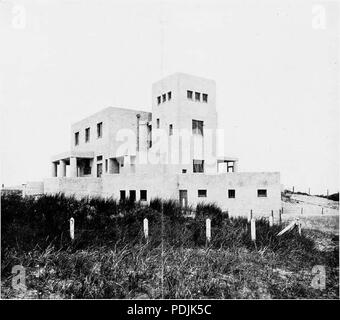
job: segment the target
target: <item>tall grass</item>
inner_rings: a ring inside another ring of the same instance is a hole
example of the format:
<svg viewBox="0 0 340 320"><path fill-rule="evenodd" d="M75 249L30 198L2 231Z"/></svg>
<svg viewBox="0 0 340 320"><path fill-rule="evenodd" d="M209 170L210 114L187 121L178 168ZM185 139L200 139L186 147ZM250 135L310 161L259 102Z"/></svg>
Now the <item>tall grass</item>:
<svg viewBox="0 0 340 320"><path fill-rule="evenodd" d="M22 198L17 195L6 194L1 197L1 237L2 251L1 262L2 280L6 283L11 275L12 265L21 264L33 270L37 264L43 265L44 270L38 280L30 275L31 286L44 294L48 292L56 292L63 297L88 298L127 298L145 294L151 298L158 298L162 295L159 289L161 281L160 275L164 274L165 298L184 298L213 297L220 298L251 297L243 290L255 290L255 298L264 296L256 287L267 279L265 293L272 297L290 297L300 291L310 296L318 296L315 292L310 292L299 284L298 279L291 290L277 284L278 276L270 270L282 266L297 270L302 266L310 268L315 264L325 264L331 268L331 279L339 279L335 271L338 266L338 257L335 252L328 255L323 255L315 249L313 241L303 233L301 237L295 230L280 237L276 235L283 227L275 225L270 228L267 220L261 219L256 222L257 235L256 242L250 240L250 226L246 219L230 217L214 204L199 204L194 208L182 209L178 202L171 200L151 199L149 206L129 200L118 201L114 199L84 198L80 200L60 194L56 195L45 195L39 198ZM208 216L212 222L212 238L210 243L206 243L205 234L205 220ZM71 241L69 234L69 220L72 216L75 220L75 240ZM143 230L143 218L149 219L149 240L144 239ZM161 247L166 254L161 264ZM188 213L195 210L195 218L188 217ZM255 272L256 276L252 277L251 272ZM159 269L165 264L164 270Z"/></svg>

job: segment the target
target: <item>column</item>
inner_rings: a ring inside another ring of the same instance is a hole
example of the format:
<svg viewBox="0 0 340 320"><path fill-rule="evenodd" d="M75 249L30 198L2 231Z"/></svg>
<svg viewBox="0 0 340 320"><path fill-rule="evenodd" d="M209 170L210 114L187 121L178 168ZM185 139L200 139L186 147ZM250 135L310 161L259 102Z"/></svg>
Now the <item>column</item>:
<svg viewBox="0 0 340 320"><path fill-rule="evenodd" d="M56 162L52 162L51 165L51 173L52 177L57 177L57 164Z"/></svg>
<svg viewBox="0 0 340 320"><path fill-rule="evenodd" d="M60 160L60 164L61 168L60 171L61 169L61 177L66 177L66 161L64 160Z"/></svg>
<svg viewBox="0 0 340 320"><path fill-rule="evenodd" d="M77 158L75 157L71 157L70 160L70 176L73 177L77 177Z"/></svg>

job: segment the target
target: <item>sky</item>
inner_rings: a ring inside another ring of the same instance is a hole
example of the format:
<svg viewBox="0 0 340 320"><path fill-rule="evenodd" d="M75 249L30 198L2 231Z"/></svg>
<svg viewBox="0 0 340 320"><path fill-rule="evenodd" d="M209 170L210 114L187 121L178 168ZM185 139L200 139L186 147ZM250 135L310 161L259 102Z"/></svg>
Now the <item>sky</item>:
<svg viewBox="0 0 340 320"><path fill-rule="evenodd" d="M151 84L163 77L178 71L216 80L218 125L225 130L225 147L227 155L239 157L239 171L281 171L281 181L287 188L319 194L338 192L339 188L339 5L336 1L309 1L305 0L283 1L236 1L197 0L149 1L29 0L23 1L0 0L0 41L1 172L0 182L7 186L15 185L30 181L38 181L50 176L50 156L70 149L70 124L109 106L123 107L151 111Z"/></svg>

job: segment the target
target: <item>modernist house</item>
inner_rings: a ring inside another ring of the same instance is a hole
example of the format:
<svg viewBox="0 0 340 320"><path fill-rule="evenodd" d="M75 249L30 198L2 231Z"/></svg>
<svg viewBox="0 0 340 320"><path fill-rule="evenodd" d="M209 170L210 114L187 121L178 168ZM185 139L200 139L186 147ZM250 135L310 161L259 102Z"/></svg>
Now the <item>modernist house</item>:
<svg viewBox="0 0 340 320"><path fill-rule="evenodd" d="M113 197L120 199L127 197L147 202L156 197L178 199L182 205L194 205L200 202L214 202L232 215L247 215L251 209L255 215L269 215L272 210L277 214L281 204L280 174L276 172L238 172L238 159L220 154L217 145L218 138L216 105L215 101L216 91L215 81L176 72L152 85L152 113L143 111L111 107L105 109L72 125L70 150L53 157L51 163L51 177L43 181L44 192L50 194L62 192L68 195Z"/></svg>

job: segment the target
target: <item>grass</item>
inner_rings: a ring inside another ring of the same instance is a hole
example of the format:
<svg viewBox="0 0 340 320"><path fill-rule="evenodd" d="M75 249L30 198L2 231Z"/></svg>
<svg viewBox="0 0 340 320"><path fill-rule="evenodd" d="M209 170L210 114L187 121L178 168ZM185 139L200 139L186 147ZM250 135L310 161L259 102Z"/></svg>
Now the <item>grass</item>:
<svg viewBox="0 0 340 320"><path fill-rule="evenodd" d="M119 203L113 199L81 199L67 198L62 195L46 196L36 199L7 195L2 197L1 270L1 298L125 298L215 298L220 299L233 298L339 298L338 249L336 245L327 250L321 250L316 244L319 239L333 241L333 236L320 232L304 230L301 237L294 231L279 237L275 236L283 227L277 226L269 227L267 220L257 220L257 243L250 242L250 229L246 219L229 217L213 204L196 206L196 218L188 218L176 202L153 199L148 207L128 200ZM11 271L14 264L26 267L26 284L28 289L24 294L11 289L12 276ZM312 269L316 265L323 265L326 269L326 286L324 290L314 289L311 285L313 276ZM205 220L208 216L212 219L212 239L208 247L205 242ZM71 215L76 219L76 238L73 242L69 239L68 228ZM146 216L149 220L149 242L144 241L142 230L142 221ZM163 206L163 218L160 212Z"/></svg>

